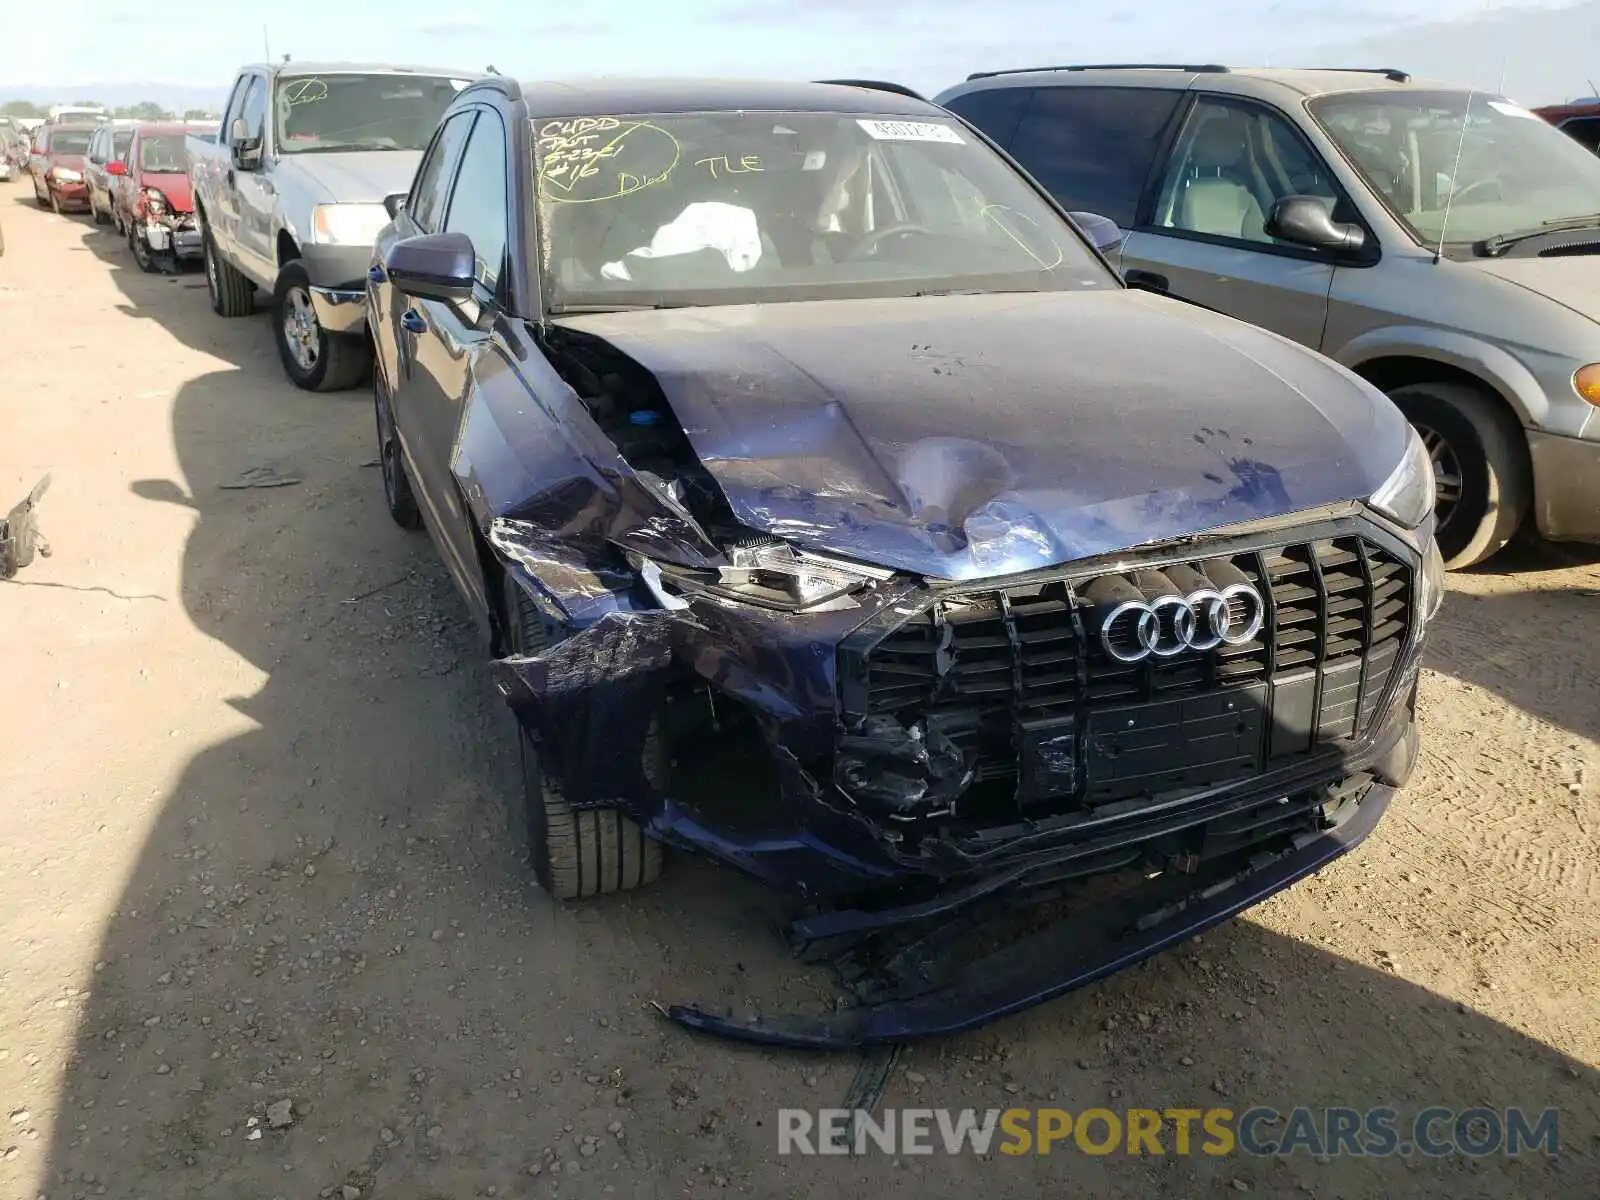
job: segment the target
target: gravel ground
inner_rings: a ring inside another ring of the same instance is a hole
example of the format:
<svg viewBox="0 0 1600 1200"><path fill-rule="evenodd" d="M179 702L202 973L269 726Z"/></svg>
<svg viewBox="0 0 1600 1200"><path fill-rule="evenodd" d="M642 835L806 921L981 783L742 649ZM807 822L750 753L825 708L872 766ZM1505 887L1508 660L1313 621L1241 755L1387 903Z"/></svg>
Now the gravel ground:
<svg viewBox="0 0 1600 1200"><path fill-rule="evenodd" d="M1148 1156L779 1158L776 1109L839 1105L862 1063L856 1057L767 1053L690 1037L654 1014L652 1000L805 1005L828 984L788 966L767 930L775 901L738 878L680 857L660 886L635 897L561 909L533 889L502 834L514 763L473 630L426 538L398 531L383 512L367 394L300 394L283 380L264 316L227 323L209 313L201 277L141 275L118 240L88 223L36 212L15 185L0 192L8 253L0 262L0 501L11 504L47 470L55 475L41 515L54 551L0 591L0 1197L298 1197L970 1195L997 1184L1025 1195L1588 1196L1600 1193L1600 643L1600 554L1523 547L1483 572L1454 577L1423 684L1424 767L1362 850L1198 942L1023 1017L901 1053L881 1103L889 1107L1370 1105L1559 1108L1561 1155L1482 1159ZM300 482L268 490L225 487L263 467Z"/></svg>

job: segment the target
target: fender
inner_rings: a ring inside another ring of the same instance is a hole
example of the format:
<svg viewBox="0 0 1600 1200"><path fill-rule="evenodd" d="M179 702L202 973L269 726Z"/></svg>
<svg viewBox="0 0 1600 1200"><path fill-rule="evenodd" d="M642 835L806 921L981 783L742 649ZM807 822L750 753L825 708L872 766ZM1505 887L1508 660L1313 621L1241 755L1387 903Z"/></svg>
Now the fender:
<svg viewBox="0 0 1600 1200"><path fill-rule="evenodd" d="M1427 325L1401 325L1369 330L1327 354L1342 366L1359 371L1362 364L1388 357L1418 358L1439 362L1477 377L1509 403L1524 426L1542 427L1549 415L1550 401L1533 374L1507 351L1475 337Z"/></svg>

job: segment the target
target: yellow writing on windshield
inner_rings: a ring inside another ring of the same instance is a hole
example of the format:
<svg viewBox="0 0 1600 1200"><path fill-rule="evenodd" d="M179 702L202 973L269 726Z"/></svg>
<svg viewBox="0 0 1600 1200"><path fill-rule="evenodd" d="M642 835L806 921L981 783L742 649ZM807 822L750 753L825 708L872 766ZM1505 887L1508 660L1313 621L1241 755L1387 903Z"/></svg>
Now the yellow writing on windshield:
<svg viewBox="0 0 1600 1200"><path fill-rule="evenodd" d="M681 158L681 146L671 133L651 123L610 116L596 116L547 121L537 131L535 151L541 197L558 203L585 203L618 198L661 182L670 176Z"/></svg>
<svg viewBox="0 0 1600 1200"><path fill-rule="evenodd" d="M758 155L741 155L735 164L729 155L722 155L695 160L694 166L705 166L713 179L728 175L763 172L764 168Z"/></svg>

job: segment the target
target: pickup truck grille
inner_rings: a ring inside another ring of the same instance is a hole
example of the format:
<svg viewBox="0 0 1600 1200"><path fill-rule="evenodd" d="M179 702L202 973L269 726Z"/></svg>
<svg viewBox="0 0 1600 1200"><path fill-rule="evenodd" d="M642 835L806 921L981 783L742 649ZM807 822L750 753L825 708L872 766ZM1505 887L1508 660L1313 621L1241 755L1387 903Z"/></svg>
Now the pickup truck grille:
<svg viewBox="0 0 1600 1200"><path fill-rule="evenodd" d="M958 744L977 768L976 782L1014 781L1021 810L1052 811L1192 788L1255 773L1367 730L1408 641L1414 608L1414 568L1369 538L1350 535L1164 566L1159 580L1177 579L1179 596L1204 584L1241 583L1261 598L1259 630L1235 623L1229 642L1197 650L1173 641L1138 662L1121 661L1112 651L1139 653L1136 641L1106 644L1100 633L1108 607L1096 598L1149 580L1132 572L941 592L866 651L841 651L841 700L846 720L884 714L922 723Z"/></svg>

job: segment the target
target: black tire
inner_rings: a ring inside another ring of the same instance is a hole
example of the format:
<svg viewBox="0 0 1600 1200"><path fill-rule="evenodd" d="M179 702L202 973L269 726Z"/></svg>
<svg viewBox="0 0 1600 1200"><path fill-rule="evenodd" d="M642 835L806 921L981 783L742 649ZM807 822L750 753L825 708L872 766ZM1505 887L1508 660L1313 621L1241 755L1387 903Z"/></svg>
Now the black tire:
<svg viewBox="0 0 1600 1200"><path fill-rule="evenodd" d="M422 517L408 478L387 392L379 371L373 371L374 404L381 472L387 508L396 524L408 530L422 529Z"/></svg>
<svg viewBox="0 0 1600 1200"><path fill-rule="evenodd" d="M1525 436L1517 419L1497 398L1469 385L1442 382L1408 385L1392 391L1390 397L1423 436L1434 459L1439 492L1437 541L1447 570L1460 570L1485 561L1509 543L1526 515L1532 496L1531 469Z"/></svg>
<svg viewBox="0 0 1600 1200"><path fill-rule="evenodd" d="M47 185L45 191L41 192L36 183L35 186L35 197L37 205L43 209L48 209L52 208L52 197Z"/></svg>
<svg viewBox="0 0 1600 1200"><path fill-rule="evenodd" d="M252 282L223 259L216 251L214 240L207 225L203 230L203 253L209 294L213 311L224 318L235 318L253 314L255 305L255 288Z"/></svg>
<svg viewBox="0 0 1600 1200"><path fill-rule="evenodd" d="M95 226L101 226L110 222L110 216L108 211L102 210L91 191L91 212Z"/></svg>
<svg viewBox="0 0 1600 1200"><path fill-rule="evenodd" d="M140 270L146 273L155 273L158 269L158 265L155 260L154 255L143 236L136 227L130 225L126 237L127 243Z"/></svg>
<svg viewBox="0 0 1600 1200"><path fill-rule="evenodd" d="M317 325L310 298L311 280L302 262L292 260L280 269L274 290L273 309L274 336L286 374L295 385L306 390L323 392L347 389L361 382L371 365L370 347L364 337L332 334Z"/></svg>
<svg viewBox="0 0 1600 1200"><path fill-rule="evenodd" d="M514 722L518 739L522 784L521 824L528 857L540 886L556 900L571 900L633 889L656 881L663 867L663 848L627 816L613 809L572 809L557 784L542 772L536 745L519 723ZM505 580L504 601L508 650L513 653L536 653L548 645L548 635L535 607L509 575ZM658 726L653 722L643 750L645 775L659 784L666 776L666 754Z"/></svg>
<svg viewBox="0 0 1600 1200"><path fill-rule="evenodd" d="M59 216L64 215L59 195L54 189L49 189L49 207L54 214Z"/></svg>

